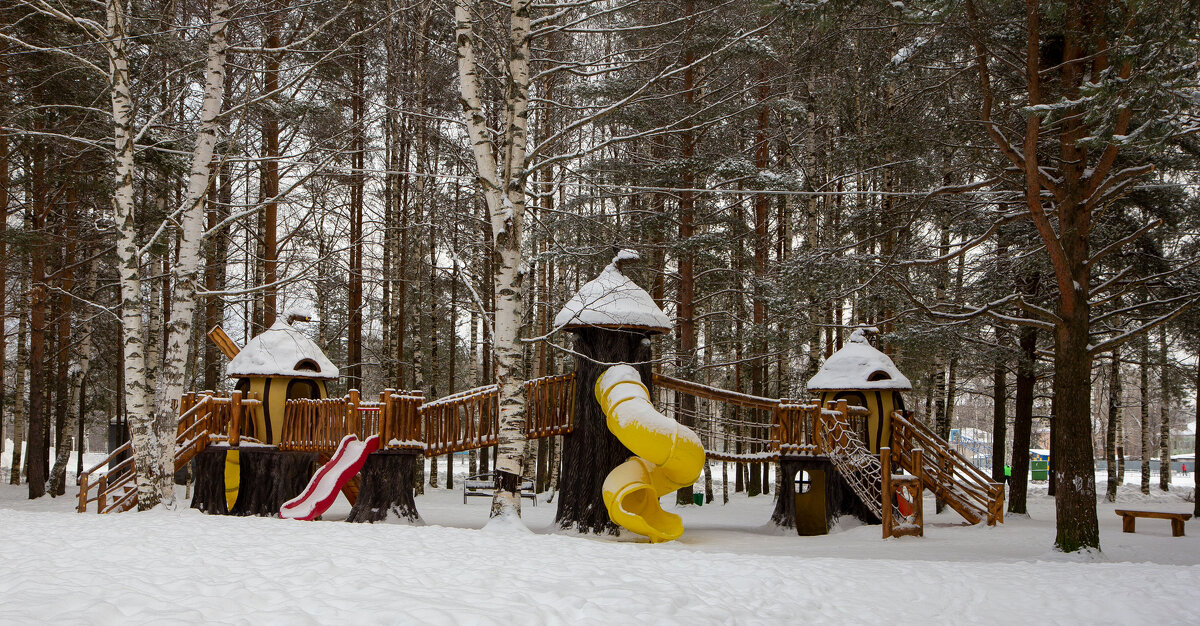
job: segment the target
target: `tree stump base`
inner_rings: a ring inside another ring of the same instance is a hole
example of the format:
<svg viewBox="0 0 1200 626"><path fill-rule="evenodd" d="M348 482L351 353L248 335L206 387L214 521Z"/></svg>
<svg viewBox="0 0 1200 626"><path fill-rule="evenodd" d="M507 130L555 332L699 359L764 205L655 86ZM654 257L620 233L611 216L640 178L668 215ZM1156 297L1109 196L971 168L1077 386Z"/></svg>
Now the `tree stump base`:
<svg viewBox="0 0 1200 626"><path fill-rule="evenodd" d="M238 496L232 510L227 506L225 495L225 475L226 455L231 448L224 446L210 446L195 457L196 477L191 507L212 515L262 516L267 517L277 516L282 504L302 493L314 473L317 460L316 453L282 451L266 447L239 447L240 482Z"/></svg>
<svg viewBox="0 0 1200 626"><path fill-rule="evenodd" d="M786 457L780 461L780 469L783 478L782 487L777 495L775 508L771 518L772 523L780 527L792 529L796 527L794 504L795 477L798 472L806 470L816 470L824 472L826 483L825 487L827 524L830 528L843 515L851 515L868 524L878 524L882 522L858 496L840 474L832 462L823 457Z"/></svg>
<svg viewBox="0 0 1200 626"><path fill-rule="evenodd" d="M413 523L422 523L415 504L413 489L416 465L423 458L419 450L381 450L369 455L360 473L361 483L357 499L345 521L373 523L386 520L390 517Z"/></svg>

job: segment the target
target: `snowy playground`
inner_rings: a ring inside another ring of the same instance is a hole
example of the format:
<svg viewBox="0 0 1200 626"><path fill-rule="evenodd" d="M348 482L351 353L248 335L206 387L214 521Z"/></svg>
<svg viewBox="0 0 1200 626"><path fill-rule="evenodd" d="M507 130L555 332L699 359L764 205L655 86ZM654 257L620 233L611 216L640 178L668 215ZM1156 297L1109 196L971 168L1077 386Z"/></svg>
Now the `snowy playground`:
<svg viewBox="0 0 1200 626"><path fill-rule="evenodd" d="M914 623L1186 623L1200 576L1200 533L1153 515L1191 511L1189 487L1143 496L1135 486L1122 488L1117 503L1098 503L1103 553L1053 553L1055 508L1043 482L1032 484L1028 516L1005 516L1006 492L959 451L974 438L941 439L903 407L910 381L858 330L807 383L814 399L802 402L753 396L651 373L646 365L650 335L670 329L649 295L620 274L620 255L560 313L581 355L572 374L528 381L526 438L565 435L563 474L556 491L537 495L547 505L522 507L521 515L492 515L491 501L466 497L465 461L457 463L456 488L413 493L415 470L431 457L497 445L497 384L433 400L386 390L375 403L355 392L329 399L322 381L337 379L337 370L305 335L281 321L240 349L217 333L239 386L231 395L188 393L181 403L175 450L176 472L192 463L195 485L178 488L178 509L134 513L133 458L90 453L76 496L27 501L21 487L0 485L0 559L13 566L0 581L0 624L38 620L65 623L191 622L512 623L865 623L897 618ZM703 468L751 462L783 477L769 495L750 497L714 479L714 503L678 507L673 492L698 484ZM1117 515L1123 508L1151 515L1131 534ZM621 315L616 329L596 315ZM936 514L934 496L946 499L946 512ZM631 299L645 315L631 318Z"/></svg>
<svg viewBox="0 0 1200 626"><path fill-rule="evenodd" d="M682 516L688 532L675 542L652 545L627 537L564 534L554 525L554 506L522 507L523 528L488 526L489 501L480 497L463 504L460 490L430 489L417 498L425 525L340 523L351 507L341 496L320 522L206 515L191 509L110 515L77 515L72 497L27 501L24 488L0 485L0 555L9 573L0 579L0 623L26 623L36 613L40 623L238 622L243 623L648 623L864 623L895 619L898 610L908 623L973 624L1002 623L1195 624L1194 600L1200 580L1200 533L1190 521L1187 536L1173 539L1167 522L1141 521L1135 534L1122 533L1114 508L1125 506L1191 511L1189 486L1144 497L1133 483L1123 486L1117 505L1098 502L1103 552L1086 558L1053 553L1054 509L1043 485L1031 485L1028 519L1009 515L1002 526L967 526L953 510L934 516L932 496L927 499L925 536L880 540L878 527L846 518L827 536L799 537L766 525L774 498L733 495L728 505L666 507Z"/></svg>

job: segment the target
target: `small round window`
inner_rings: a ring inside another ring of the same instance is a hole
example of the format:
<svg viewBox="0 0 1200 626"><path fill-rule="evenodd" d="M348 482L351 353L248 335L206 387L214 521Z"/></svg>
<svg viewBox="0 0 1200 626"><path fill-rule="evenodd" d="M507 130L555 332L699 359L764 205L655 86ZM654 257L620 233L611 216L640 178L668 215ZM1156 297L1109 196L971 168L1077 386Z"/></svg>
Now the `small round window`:
<svg viewBox="0 0 1200 626"><path fill-rule="evenodd" d="M796 472L794 480L796 493L803 494L808 493L811 489L811 477L807 471L802 470L797 472Z"/></svg>

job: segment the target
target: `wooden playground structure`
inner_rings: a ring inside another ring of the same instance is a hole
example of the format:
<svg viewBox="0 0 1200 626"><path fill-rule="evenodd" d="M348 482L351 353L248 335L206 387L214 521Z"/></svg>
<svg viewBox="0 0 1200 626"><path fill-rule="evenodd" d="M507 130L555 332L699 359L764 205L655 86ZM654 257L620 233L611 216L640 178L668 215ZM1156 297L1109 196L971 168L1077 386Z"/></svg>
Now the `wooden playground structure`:
<svg viewBox="0 0 1200 626"><path fill-rule="evenodd" d="M653 380L664 412L684 423L692 423L700 434L709 461L740 463L785 461L809 458L831 459L861 499L886 526L907 516L899 511L885 483L931 490L971 524L1003 522L1003 489L906 411L890 415L892 440L886 454L876 455L866 451L858 434L865 411L841 401L820 408L817 404L748 395L656 374ZM420 394L384 390L376 399L365 400L354 390L342 398L288 400L284 428L277 446L280 450L314 452L327 459L345 435L380 436L381 448L412 450L429 457L496 445L498 429L498 386L487 385L428 402ZM226 396L211 392L191 393L184 396L176 441L176 470L181 469L194 457L212 444L236 448L244 444L262 446L243 430L250 412L261 408L261 401L235 392ZM78 511L114 512L130 509L137 503L128 442L103 461L80 475ZM528 406L525 436L531 439L571 433L573 426L576 387L573 373L525 382Z"/></svg>
<svg viewBox="0 0 1200 626"><path fill-rule="evenodd" d="M564 436L564 458L558 521L564 526L600 532L614 528L607 517L597 522L591 500L605 474L628 459L630 451L608 433L595 396L601 362L638 362L643 369L625 368L638 383L646 407L683 429L707 462L778 464L786 487L778 491L773 521L803 534L824 534L838 516L848 514L883 525L883 536L923 535L922 493L928 489L971 524L1003 522L1004 489L904 409L901 393L912 385L887 356L870 345L864 329L829 358L808 384L815 400L760 397L650 372L648 337L671 330L669 320L645 292L621 273L622 264L636 260L636 253L622 250L596 280L583 286L556 319L556 326L576 334L576 371L525 382L525 439ZM216 514L275 515L286 499L312 492L322 472L306 487L317 463L333 468L349 442L371 440L371 450L359 453L357 466L334 483L352 504L350 521L378 521L391 514L418 520L412 496L413 469L417 459L497 446L499 430L499 386L494 383L429 401L419 393L387 389L368 400L354 389L342 398L327 398L324 381L337 379L337 369L308 337L279 321L240 350L218 328L209 333L228 355L239 391L190 393L182 397L175 446L175 471L194 461L199 474L192 506ZM129 442L79 476L78 512L112 513L134 507L137 495ZM604 467L602 473L567 475L569 452L575 467ZM320 498L326 507L337 494L331 486Z"/></svg>

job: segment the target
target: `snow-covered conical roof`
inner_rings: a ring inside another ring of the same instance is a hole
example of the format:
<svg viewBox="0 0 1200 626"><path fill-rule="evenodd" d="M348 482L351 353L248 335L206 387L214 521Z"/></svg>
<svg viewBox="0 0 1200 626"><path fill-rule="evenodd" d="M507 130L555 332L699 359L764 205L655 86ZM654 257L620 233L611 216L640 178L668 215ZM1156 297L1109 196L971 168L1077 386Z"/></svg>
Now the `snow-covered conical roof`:
<svg viewBox="0 0 1200 626"><path fill-rule="evenodd" d="M853 331L848 343L828 358L817 373L808 381L808 390L813 391L856 390L912 390L912 383L896 367L890 357L870 345L862 329Z"/></svg>
<svg viewBox="0 0 1200 626"><path fill-rule="evenodd" d="M268 329L255 337L231 360L227 368L227 375L233 378L260 376L302 377L321 379L338 379L339 370L313 341L281 318Z"/></svg>
<svg viewBox="0 0 1200 626"><path fill-rule="evenodd" d="M673 326L672 321L657 305L648 293L623 274L619 268L621 264L637 260L639 256L635 251L626 249L620 251L596 278L582 286L557 314L554 321L555 327L564 329L595 327L644 330L661 333L669 332Z"/></svg>

